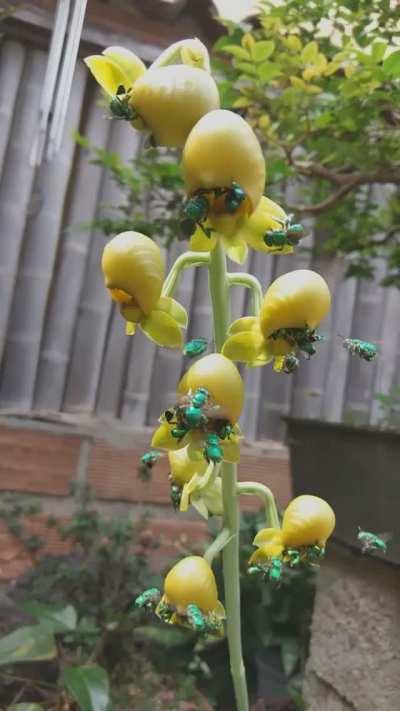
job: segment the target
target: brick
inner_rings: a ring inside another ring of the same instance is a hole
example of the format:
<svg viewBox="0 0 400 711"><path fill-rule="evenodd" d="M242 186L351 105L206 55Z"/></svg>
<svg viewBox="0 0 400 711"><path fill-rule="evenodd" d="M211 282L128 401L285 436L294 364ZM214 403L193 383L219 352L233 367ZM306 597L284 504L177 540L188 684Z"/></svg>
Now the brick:
<svg viewBox="0 0 400 711"><path fill-rule="evenodd" d="M146 443L136 445L128 449L118 449L101 440L96 440L90 454L88 470L88 480L98 498L102 499L170 505L170 490L168 478L169 469L167 456L162 457L153 469L150 482L142 482L137 475L137 467L141 456L146 449ZM260 453L257 449L253 455L248 448L241 460L239 467L239 480L254 480L268 485L273 491L280 507L286 506L291 497L289 462L288 457ZM241 505L244 510L254 510L260 508L260 500L256 497L245 496Z"/></svg>
<svg viewBox="0 0 400 711"><path fill-rule="evenodd" d="M9 580L18 577L30 567L34 565L37 559L37 555L26 550L21 542L9 532L6 525L0 522L0 580ZM62 555L68 553L71 549L70 545L66 541L62 540L54 528L47 527L46 522L48 517L45 515L39 515L24 520L23 524L25 533L26 534L36 535L42 538L43 546L38 553L39 557L47 554L58 555ZM64 517L61 522L67 521Z"/></svg>
<svg viewBox="0 0 400 711"><path fill-rule="evenodd" d="M0 426L0 490L7 490L34 493L42 493L57 496L63 496L68 495L71 481L75 476L78 461L80 446L80 437L74 435L56 434L26 428L16 428Z"/></svg>

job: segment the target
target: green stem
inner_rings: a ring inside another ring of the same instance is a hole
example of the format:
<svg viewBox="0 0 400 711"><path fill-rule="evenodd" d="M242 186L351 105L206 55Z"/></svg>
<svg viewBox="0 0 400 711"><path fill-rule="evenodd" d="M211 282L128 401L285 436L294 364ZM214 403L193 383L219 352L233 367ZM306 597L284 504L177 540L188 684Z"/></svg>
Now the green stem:
<svg viewBox="0 0 400 711"><path fill-rule="evenodd" d="M237 486L237 493L240 495L256 495L263 499L265 507L266 519L267 525L268 525L274 528L280 528L280 524L279 517L274 496L271 490L266 486L257 482L240 482Z"/></svg>
<svg viewBox="0 0 400 711"><path fill-rule="evenodd" d="M210 566L211 566L214 559L219 552L224 548L231 537L231 532L226 528L222 528L217 536L206 550L203 556Z"/></svg>
<svg viewBox="0 0 400 711"><path fill-rule="evenodd" d="M227 617L227 635L230 659L230 665L236 700L237 711L248 711L249 707L245 670L242 656L239 555L239 533L240 521L237 492L237 468L235 464L224 462L222 466L223 501L224 511L223 522L224 528L230 533L222 553L225 596L225 605ZM211 253L209 267L209 287L213 311L214 335L217 351L220 351L225 340L230 320L229 285L227 275L225 255L219 242Z"/></svg>
<svg viewBox="0 0 400 711"><path fill-rule="evenodd" d="M179 256L174 263L164 282L162 292L162 296L172 296L176 288L179 276L185 268L207 265L210 260L209 253L193 252L189 251Z"/></svg>
<svg viewBox="0 0 400 711"><path fill-rule="evenodd" d="M246 273L241 273L231 273L227 275L229 286L242 286L251 290L252 302L252 308L254 316L258 316L260 312L263 300L263 295L261 286L259 280L253 275Z"/></svg>

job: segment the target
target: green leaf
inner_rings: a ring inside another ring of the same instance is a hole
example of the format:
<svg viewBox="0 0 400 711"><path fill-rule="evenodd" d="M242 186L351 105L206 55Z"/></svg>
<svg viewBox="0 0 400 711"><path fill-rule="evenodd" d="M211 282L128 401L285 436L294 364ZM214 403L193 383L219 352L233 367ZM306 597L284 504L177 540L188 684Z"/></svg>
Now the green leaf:
<svg viewBox="0 0 400 711"><path fill-rule="evenodd" d="M381 61L382 60L386 50L387 46L387 42L381 41L383 42L377 41L372 46L371 55L374 62L377 63Z"/></svg>
<svg viewBox="0 0 400 711"><path fill-rule="evenodd" d="M237 62L236 64L236 68L240 70L242 72L251 76L257 76L258 72L257 73L257 69L252 63L248 62Z"/></svg>
<svg viewBox="0 0 400 711"><path fill-rule="evenodd" d="M18 662L33 661L39 661L53 659L57 656L57 650L53 634L47 629L38 624L34 626L25 626L18 629L0 640L0 665L10 664Z"/></svg>
<svg viewBox="0 0 400 711"><path fill-rule="evenodd" d="M250 53L241 46L233 45L227 45L222 48L222 51L228 53L232 55L236 58L241 60L248 61L251 59Z"/></svg>
<svg viewBox="0 0 400 711"><path fill-rule="evenodd" d="M396 77L400 77L400 50L397 50L388 56L383 63L383 70L386 75Z"/></svg>
<svg viewBox="0 0 400 711"><path fill-rule="evenodd" d="M285 674L289 677L295 669L298 663L300 655L299 643L298 639L290 637L282 639L281 648L281 657L284 670Z"/></svg>
<svg viewBox="0 0 400 711"><path fill-rule="evenodd" d="M98 665L93 665L89 666L73 667L66 668L63 672L61 679L64 686L74 698L78 705L81 711L108 711L110 704L109 679L106 671Z"/></svg>
<svg viewBox="0 0 400 711"><path fill-rule="evenodd" d="M267 62L267 61L257 67L257 71L259 78L263 81L268 81L282 74L281 70L278 64L271 62Z"/></svg>
<svg viewBox="0 0 400 711"><path fill-rule="evenodd" d="M318 54L319 48L317 42L311 41L305 46L301 52L301 58L305 64L312 64L315 60Z"/></svg>
<svg viewBox="0 0 400 711"><path fill-rule="evenodd" d="M12 705L7 707L7 711L44 711L44 707L41 705L33 702L31 703L21 703Z"/></svg>
<svg viewBox="0 0 400 711"><path fill-rule="evenodd" d="M262 41L256 42L252 49L252 56L255 62L259 62L263 61L269 58L274 51L275 47L275 44L273 40Z"/></svg>
<svg viewBox="0 0 400 711"><path fill-rule="evenodd" d="M25 612L34 617L39 621L42 627L54 633L58 633L75 630L77 622L77 614L75 609L72 605L56 604L48 604L48 605L33 601L22 603L20 606Z"/></svg>

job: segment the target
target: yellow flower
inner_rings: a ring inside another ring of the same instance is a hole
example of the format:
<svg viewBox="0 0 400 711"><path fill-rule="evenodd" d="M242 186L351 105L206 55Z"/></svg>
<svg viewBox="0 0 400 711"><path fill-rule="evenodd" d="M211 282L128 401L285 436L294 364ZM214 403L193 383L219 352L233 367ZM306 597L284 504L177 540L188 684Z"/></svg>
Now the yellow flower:
<svg viewBox="0 0 400 711"><path fill-rule="evenodd" d="M323 548L334 529L335 525L335 516L334 512L328 503L319 497L310 495L301 495L292 500L285 511L282 523L282 540L286 548L287 547L310 546L317 545Z"/></svg>
<svg viewBox="0 0 400 711"><path fill-rule="evenodd" d="M211 568L204 558L200 556L188 556L179 561L169 572L165 578L163 602L172 607L180 614L185 614L188 605L195 604L204 614L213 613L224 616L224 608L218 598L218 592L215 577Z"/></svg>
<svg viewBox="0 0 400 711"><path fill-rule="evenodd" d="M304 269L286 273L274 281L266 292L259 317L244 317L232 323L222 353L229 358L244 362L251 366L261 366L271 361L274 357L279 358L297 350L298 347L311 355L311 349L307 350L307 345L303 348L289 336L282 335L271 337L274 333L287 329L308 329L312 331L326 315L329 311L331 302L329 289L324 279L313 271Z"/></svg>
<svg viewBox="0 0 400 711"><path fill-rule="evenodd" d="M153 341L161 346L174 347L183 347L182 329L187 326L187 314L183 307L170 297L162 297L161 293L165 272L165 264L159 248L149 237L137 232L124 232L113 238L104 248L102 259L102 268L106 286L112 299L119 304L121 313L127 322L127 334L134 335L137 323L143 332Z"/></svg>
<svg viewBox="0 0 400 711"><path fill-rule="evenodd" d="M198 39L177 42L165 50L147 71L142 61L130 51L120 47L111 47L105 50L102 55L93 55L85 59L86 64L100 85L111 99L110 107L114 116L132 121L132 125L139 130L149 130L157 144L173 147L182 147L189 133L198 120L207 112L219 108L219 93L215 82L209 72L209 59L207 49Z"/></svg>
<svg viewBox="0 0 400 711"><path fill-rule="evenodd" d="M160 419L160 425L155 432L152 439L152 447L173 451L188 446L187 454L193 461L206 454L208 437L217 432L218 446L222 454L222 461L238 462L240 457L240 447L239 443L241 436L240 429L236 422L240 415L244 401L244 384L236 367L231 361L220 354L214 353L197 360L183 376L178 386L179 405L189 400L191 395L199 388L205 388L208 392L210 400L204 410L208 422L204 427L188 429L179 437L173 437L177 426L174 416L170 422L163 415ZM227 434L220 434L215 429L223 420L227 421L232 430Z"/></svg>
<svg viewBox="0 0 400 711"><path fill-rule="evenodd" d="M225 234L214 229L210 220L206 220L204 224L205 229L213 229L209 238L201 228L197 228L190 241L190 248L194 251L208 252L213 250L218 240L221 242L229 258L240 264L245 261L249 247L261 252L281 255L293 253L294 248L290 243L282 246L269 246L264 242L264 238L268 232L284 229L289 223L289 217L279 205L263 195L255 211L248 217L239 219L237 230L233 235Z"/></svg>
<svg viewBox="0 0 400 711"><path fill-rule="evenodd" d="M189 456L190 453L187 445L178 449L169 451L168 456L170 468L170 473L172 478L175 483L182 487L191 480L194 475L204 475L208 465L206 460L200 454Z"/></svg>
<svg viewBox="0 0 400 711"><path fill-rule="evenodd" d="M238 115L228 110L213 110L202 117L190 132L183 151L183 167L186 190L189 198L199 193L204 193L210 204L209 221L212 228L228 237L233 238L238 228L246 217L255 211L263 194L265 183L265 163L261 147L256 136L248 123ZM227 192L235 185L243 191L241 199L236 203L227 199Z"/></svg>
<svg viewBox="0 0 400 711"><path fill-rule="evenodd" d="M256 564L262 564L267 562L272 558L277 557L281 557L284 547L282 536L282 530L275 528L265 528L260 530L253 541L253 545L257 546L258 550L253 553L249 560L249 565Z"/></svg>

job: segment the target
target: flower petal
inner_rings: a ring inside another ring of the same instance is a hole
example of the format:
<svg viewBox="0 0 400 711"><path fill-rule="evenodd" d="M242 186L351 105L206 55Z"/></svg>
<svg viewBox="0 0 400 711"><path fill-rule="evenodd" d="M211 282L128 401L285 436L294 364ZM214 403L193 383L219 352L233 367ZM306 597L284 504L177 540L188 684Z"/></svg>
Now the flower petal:
<svg viewBox="0 0 400 711"><path fill-rule="evenodd" d="M258 317L246 316L248 317L243 317L236 320L231 324L228 330L228 335L232 335L236 333L245 332L250 331L258 325Z"/></svg>
<svg viewBox="0 0 400 711"><path fill-rule="evenodd" d="M240 443L232 438L225 441L220 442L223 452L223 461L226 461L230 463L237 463L240 459Z"/></svg>
<svg viewBox="0 0 400 711"><path fill-rule="evenodd" d="M98 83L105 92L111 97L116 95L118 87L122 85L126 91L130 88L131 83L129 78L113 60L102 55L92 55L85 58L84 61Z"/></svg>
<svg viewBox="0 0 400 711"><path fill-rule="evenodd" d="M218 600L218 601L215 607L212 612L217 618L222 620L226 619L226 612L224 607L222 603Z"/></svg>
<svg viewBox="0 0 400 711"><path fill-rule="evenodd" d="M182 348L183 344L183 335L176 321L169 314L154 309L147 318L143 319L140 323L141 330L154 342L161 346L173 348Z"/></svg>
<svg viewBox="0 0 400 711"><path fill-rule="evenodd" d="M190 504L196 509L201 516L207 520L209 516L208 509L205 502L203 498L199 497L199 498L192 497Z"/></svg>
<svg viewBox="0 0 400 711"><path fill-rule="evenodd" d="M234 262L239 264L243 264L247 258L248 252L247 243L243 240L235 240L235 244L229 244L229 239L225 238L222 238L223 245L228 257Z"/></svg>
<svg viewBox="0 0 400 711"><path fill-rule="evenodd" d="M223 346L222 354L232 360L248 363L256 361L260 353L260 350L264 347L265 343L261 335L256 333L254 330L249 332L240 332L228 337Z"/></svg>
<svg viewBox="0 0 400 711"><path fill-rule="evenodd" d="M271 528L264 528L259 531L256 535L253 541L253 545L260 547L261 546L267 543L270 543L273 539L281 540L282 535L282 531L278 528L274 528L270 527Z"/></svg>
<svg viewBox="0 0 400 711"><path fill-rule="evenodd" d="M128 336L132 336L135 334L136 328L136 324L132 322L127 322L126 325L125 330L125 334Z"/></svg>
<svg viewBox="0 0 400 711"><path fill-rule="evenodd" d="M155 308L158 310L168 314L175 320L180 327L186 328L188 323L188 318L187 313L184 307L174 299L170 297L162 296L157 303Z"/></svg>
<svg viewBox="0 0 400 711"><path fill-rule="evenodd" d="M184 447L186 443L186 436L181 440L177 439L172 436L171 432L173 428L168 422L164 422L157 428L153 435L151 443L151 447L169 450L175 450L180 449Z"/></svg>
<svg viewBox="0 0 400 711"><path fill-rule="evenodd" d="M146 69L146 66L138 56L126 48L118 46L112 46L105 49L102 54L113 61L120 69L129 81L128 89L132 86L138 77L145 73Z"/></svg>
<svg viewBox="0 0 400 711"><path fill-rule="evenodd" d="M210 237L207 237L203 230L198 226L196 230L193 234L190 239L190 250L200 252L209 252L213 250L217 242L218 236L216 232L211 233Z"/></svg>

